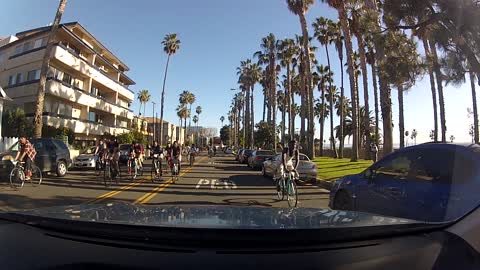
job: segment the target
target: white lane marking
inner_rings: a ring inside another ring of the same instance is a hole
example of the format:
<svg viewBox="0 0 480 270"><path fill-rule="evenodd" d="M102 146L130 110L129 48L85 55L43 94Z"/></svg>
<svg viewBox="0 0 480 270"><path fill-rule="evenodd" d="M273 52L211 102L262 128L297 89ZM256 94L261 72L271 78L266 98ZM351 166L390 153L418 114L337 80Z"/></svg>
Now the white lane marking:
<svg viewBox="0 0 480 270"><path fill-rule="evenodd" d="M211 182L211 189L216 189L217 180L216 179L212 179Z"/></svg>
<svg viewBox="0 0 480 270"><path fill-rule="evenodd" d="M210 189L237 189L237 186L234 181L226 179L199 179L199 180L196 186L196 190L197 189L203 188L201 187L205 185L210 187Z"/></svg>
<svg viewBox="0 0 480 270"><path fill-rule="evenodd" d="M200 179L197 185L196 184L196 189L198 189L202 186L200 185L207 185L211 182L207 179Z"/></svg>

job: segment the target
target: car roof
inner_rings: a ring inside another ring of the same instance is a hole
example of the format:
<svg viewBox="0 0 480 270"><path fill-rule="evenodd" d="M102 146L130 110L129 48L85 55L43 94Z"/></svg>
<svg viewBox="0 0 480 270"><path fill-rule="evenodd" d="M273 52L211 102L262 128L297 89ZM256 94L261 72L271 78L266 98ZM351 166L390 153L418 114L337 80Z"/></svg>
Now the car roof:
<svg viewBox="0 0 480 270"><path fill-rule="evenodd" d="M406 147L402 149L400 149L392 153L414 150L419 149L417 150L426 149L441 149L455 151L463 151L467 153L470 153L479 157L480 157L480 146L476 144L465 145L452 143L428 142L430 143L425 143L417 145Z"/></svg>

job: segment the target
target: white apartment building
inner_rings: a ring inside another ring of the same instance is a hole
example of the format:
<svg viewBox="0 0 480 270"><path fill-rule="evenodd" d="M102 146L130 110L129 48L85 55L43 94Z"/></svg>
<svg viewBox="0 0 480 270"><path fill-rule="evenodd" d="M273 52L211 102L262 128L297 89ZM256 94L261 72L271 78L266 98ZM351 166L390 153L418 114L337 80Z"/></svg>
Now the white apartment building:
<svg viewBox="0 0 480 270"><path fill-rule="evenodd" d="M135 97L133 92L127 87L136 83L125 74L129 69L124 63L83 27L77 22L60 24L52 52L47 80L43 119L44 125L59 127L67 127L73 130L77 141L89 141L107 133L113 135L118 135L130 130L134 113L128 108ZM0 83L7 95L13 99L13 104L24 109L28 117L32 117L35 111L41 64L45 52L47 37L51 27L42 27L18 33L14 36L0 40Z"/></svg>

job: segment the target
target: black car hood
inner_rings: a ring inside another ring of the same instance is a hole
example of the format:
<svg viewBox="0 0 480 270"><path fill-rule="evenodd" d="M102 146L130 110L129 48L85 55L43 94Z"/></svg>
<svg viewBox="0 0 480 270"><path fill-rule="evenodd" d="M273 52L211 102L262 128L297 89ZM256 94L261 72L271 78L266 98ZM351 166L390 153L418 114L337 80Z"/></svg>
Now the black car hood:
<svg viewBox="0 0 480 270"><path fill-rule="evenodd" d="M316 229L336 227L351 228L391 225L406 225L421 224L421 222L405 219L388 217L358 212L339 211L327 209L298 208L294 209L282 208L241 207L227 206L150 206L136 205L125 202L113 202L102 204L86 204L71 206L54 207L23 211L19 211L12 213L22 215L74 221L83 221L101 223L163 227L188 228L231 229Z"/></svg>

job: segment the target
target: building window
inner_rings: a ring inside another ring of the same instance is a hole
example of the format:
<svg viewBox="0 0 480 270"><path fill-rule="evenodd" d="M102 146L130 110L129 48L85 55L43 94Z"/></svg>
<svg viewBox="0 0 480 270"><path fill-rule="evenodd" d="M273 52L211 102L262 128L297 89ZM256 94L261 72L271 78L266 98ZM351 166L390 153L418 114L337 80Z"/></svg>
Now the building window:
<svg viewBox="0 0 480 270"><path fill-rule="evenodd" d="M54 69L54 78L58 80L62 80L63 76L63 72L57 69Z"/></svg>
<svg viewBox="0 0 480 270"><path fill-rule="evenodd" d="M96 120L96 113L94 112L89 112L88 119L90 121L95 122Z"/></svg>
<svg viewBox="0 0 480 270"><path fill-rule="evenodd" d="M29 41L25 43L23 48L23 52L25 52L29 51L33 49L33 45L34 45L32 41Z"/></svg>
<svg viewBox="0 0 480 270"><path fill-rule="evenodd" d="M22 74L23 73L17 73L16 76L15 84L18 84L22 82L23 81Z"/></svg>
<svg viewBox="0 0 480 270"><path fill-rule="evenodd" d="M98 88L92 85L90 93L93 95L97 95L98 91Z"/></svg>
<svg viewBox="0 0 480 270"><path fill-rule="evenodd" d="M35 40L34 44L34 48L38 48L42 46L44 46L44 41L46 44L46 38L42 38Z"/></svg>
<svg viewBox="0 0 480 270"><path fill-rule="evenodd" d="M72 79L73 79L71 75L67 73L64 73L63 75L62 82L63 82L70 85L72 84Z"/></svg>
<svg viewBox="0 0 480 270"><path fill-rule="evenodd" d="M8 85L11 86L15 84L15 76L14 75L10 75L9 78L9 80Z"/></svg>
<svg viewBox="0 0 480 270"><path fill-rule="evenodd" d="M4 52L0 52L0 64L1 64L5 61L6 55Z"/></svg>
<svg viewBox="0 0 480 270"><path fill-rule="evenodd" d="M23 45L19 45L15 47L14 55L15 53L15 55L18 54L22 53L23 47Z"/></svg>
<svg viewBox="0 0 480 270"><path fill-rule="evenodd" d="M39 80L40 78L40 71L39 69L37 70L33 70L28 72L27 77L27 81Z"/></svg>

